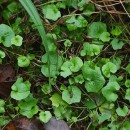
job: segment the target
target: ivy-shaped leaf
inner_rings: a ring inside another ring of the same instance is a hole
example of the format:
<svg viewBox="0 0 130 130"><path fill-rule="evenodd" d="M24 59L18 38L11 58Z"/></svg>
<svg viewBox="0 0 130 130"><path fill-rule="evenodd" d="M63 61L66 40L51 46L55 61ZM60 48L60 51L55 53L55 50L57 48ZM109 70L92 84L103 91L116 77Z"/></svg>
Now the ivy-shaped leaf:
<svg viewBox="0 0 130 130"><path fill-rule="evenodd" d="M69 104L76 103L80 102L81 98L81 90L76 86L68 86L68 89L67 89L62 92L62 99L68 103Z"/></svg>
<svg viewBox="0 0 130 130"><path fill-rule="evenodd" d="M111 62L110 62L106 63L106 64L102 66L102 71L104 75L108 78L109 78L111 73L115 73L117 70L117 69L116 65Z"/></svg>
<svg viewBox="0 0 130 130"><path fill-rule="evenodd" d="M0 43L4 43L2 44L6 47L10 47L12 44L11 45L11 40L15 35L13 31L9 26L4 24L0 24Z"/></svg>
<svg viewBox="0 0 130 130"><path fill-rule="evenodd" d="M42 7L42 9L43 13L45 18L55 21L60 17L61 17L61 13L60 12L56 6L55 4L48 4Z"/></svg>
<svg viewBox="0 0 130 130"><path fill-rule="evenodd" d="M85 81L85 87L88 92L94 92L98 93L101 88L102 88L105 83L105 80L101 73L101 72L100 68L96 66L92 67L91 66L89 62L85 62L83 66L82 71Z"/></svg>
<svg viewBox="0 0 130 130"><path fill-rule="evenodd" d="M18 78L16 82L12 85L11 89L12 89L11 93L11 97L16 100L21 100L26 98L30 93L30 89L31 85L29 81L27 81L23 82L23 78Z"/></svg>
<svg viewBox="0 0 130 130"><path fill-rule="evenodd" d="M102 89L102 93L103 95L107 100L108 101L112 102L117 100L118 96L115 92L119 90L120 88L119 84L115 81L109 81L107 85Z"/></svg>

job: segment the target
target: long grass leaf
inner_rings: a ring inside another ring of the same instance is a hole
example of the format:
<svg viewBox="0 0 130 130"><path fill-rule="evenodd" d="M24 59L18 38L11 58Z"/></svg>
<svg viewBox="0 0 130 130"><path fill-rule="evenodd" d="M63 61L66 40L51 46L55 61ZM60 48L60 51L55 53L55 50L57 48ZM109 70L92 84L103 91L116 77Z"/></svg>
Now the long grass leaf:
<svg viewBox="0 0 130 130"><path fill-rule="evenodd" d="M36 27L38 30L42 40L43 46L44 44L45 49L48 54L48 63L49 77L49 85L50 83L50 60L49 51L47 38L43 24L39 14L35 6L31 0L19 0L20 2L28 13L36 26Z"/></svg>

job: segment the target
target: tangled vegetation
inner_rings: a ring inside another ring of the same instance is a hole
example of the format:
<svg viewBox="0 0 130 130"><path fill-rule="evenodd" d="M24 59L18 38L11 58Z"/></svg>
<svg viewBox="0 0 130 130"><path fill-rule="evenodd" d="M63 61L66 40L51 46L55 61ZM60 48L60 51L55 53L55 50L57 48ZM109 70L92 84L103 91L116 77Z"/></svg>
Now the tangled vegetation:
<svg viewBox="0 0 130 130"><path fill-rule="evenodd" d="M130 130L130 105L129 107L130 99L130 47L130 31L129 21L130 17L130 0L71 0L30 0L8 1L4 0L0 2L0 8L2 12L0 16L0 68L0 94L2 93L0 101L0 125L2 130L8 122L16 117L24 116L28 118L37 117L42 123L47 123L53 115L58 119L62 119L66 120L72 130L120 130ZM2 70L4 65L8 65L14 68L10 71L15 71L15 75L9 77L9 79L3 80L3 75L7 76L10 70L4 75ZM10 93L8 97L6 92ZM4 84L8 82L8 86Z"/></svg>

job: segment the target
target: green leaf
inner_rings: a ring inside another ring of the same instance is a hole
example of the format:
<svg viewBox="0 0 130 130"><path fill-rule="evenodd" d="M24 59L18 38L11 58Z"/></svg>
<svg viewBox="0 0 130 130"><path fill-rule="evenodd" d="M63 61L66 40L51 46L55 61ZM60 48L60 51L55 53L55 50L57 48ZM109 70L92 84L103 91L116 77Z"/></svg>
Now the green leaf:
<svg viewBox="0 0 130 130"><path fill-rule="evenodd" d="M74 57L70 59L70 62L71 64L69 68L70 68L71 72L78 72L83 65L83 64L82 60L78 57Z"/></svg>
<svg viewBox="0 0 130 130"><path fill-rule="evenodd" d="M56 6L57 5L51 4L49 4L42 7L42 9L43 13L45 18L55 21L60 17L61 17L61 13L60 12Z"/></svg>
<svg viewBox="0 0 130 130"><path fill-rule="evenodd" d="M41 71L44 76L49 77L50 74L50 77L54 77L59 74L59 71L57 70L59 70L61 66L63 61L62 60L61 56L58 56L56 52L57 51L51 51L47 53L42 56L42 63L43 61L44 65L42 65ZM50 72L51 72L49 75L49 68L48 63L49 65L48 60L48 55L50 58Z"/></svg>
<svg viewBox="0 0 130 130"><path fill-rule="evenodd" d="M78 4L79 7L81 7L85 4L89 2L89 0L81 0Z"/></svg>
<svg viewBox="0 0 130 130"><path fill-rule="evenodd" d="M127 115L128 111L129 111L127 106L125 106L122 108L118 107L116 110L116 113L120 116L125 117Z"/></svg>
<svg viewBox="0 0 130 130"><path fill-rule="evenodd" d="M27 118L31 118L36 114L38 113L39 109L37 105L36 105L38 101L37 99L33 98L32 94L31 93L28 97L22 100L18 103L18 105L20 109L20 114L27 117Z"/></svg>
<svg viewBox="0 0 130 130"><path fill-rule="evenodd" d="M23 82L23 78L18 78L14 84L12 85L11 89L12 89L11 93L11 97L16 100L21 100L26 98L30 93L30 89L31 85L29 81L27 81Z"/></svg>
<svg viewBox="0 0 130 130"><path fill-rule="evenodd" d="M49 50L48 54L51 52L55 52L56 54L56 50L57 48L55 44L55 40L57 40L57 38L55 34L47 33L46 37L47 35L48 47L48 52ZM50 61L51 63L51 60Z"/></svg>
<svg viewBox="0 0 130 130"><path fill-rule="evenodd" d="M28 57L24 56L20 56L17 58L18 62L18 66L21 67L28 67L30 64L30 59Z"/></svg>
<svg viewBox="0 0 130 130"><path fill-rule="evenodd" d="M41 87L43 88L41 89L44 94L49 94L52 90L52 89L51 85L47 84L45 84Z"/></svg>
<svg viewBox="0 0 130 130"><path fill-rule="evenodd" d="M65 9L66 7L65 3L63 2L57 2L56 7L60 9L60 8Z"/></svg>
<svg viewBox="0 0 130 130"><path fill-rule="evenodd" d="M4 109L5 104L4 100L0 99L0 114L5 112L5 107Z"/></svg>
<svg viewBox="0 0 130 130"><path fill-rule="evenodd" d="M89 4L85 5L85 6L80 9L81 11L82 9L83 8L83 11L84 15L88 16L89 17L94 11L95 13L95 8L94 4ZM85 1L86 1L87 0L85 0Z"/></svg>
<svg viewBox="0 0 130 130"><path fill-rule="evenodd" d="M129 121L125 121L121 127L120 130L129 130L130 128L130 122Z"/></svg>
<svg viewBox="0 0 130 130"><path fill-rule="evenodd" d="M4 51L0 50L0 58L5 58L5 56L6 56Z"/></svg>
<svg viewBox="0 0 130 130"><path fill-rule="evenodd" d="M106 64L102 66L102 71L104 75L108 78L110 77L110 73L114 73L118 70L117 69L116 65L111 62L110 62L106 63Z"/></svg>
<svg viewBox="0 0 130 130"><path fill-rule="evenodd" d="M0 24L0 41L2 42L5 47L9 47L13 44L11 44L11 40L15 35L13 31L9 26L4 24Z"/></svg>
<svg viewBox="0 0 130 130"><path fill-rule="evenodd" d="M81 98L81 90L76 86L68 86L68 89L67 89L62 92L62 99L68 103L69 104L76 103L80 102Z"/></svg>
<svg viewBox="0 0 130 130"><path fill-rule="evenodd" d="M18 35L14 37L11 39L11 44L14 44L16 46L21 46L22 44L22 40L24 39L20 36Z"/></svg>
<svg viewBox="0 0 130 130"><path fill-rule="evenodd" d="M11 2L7 7L10 12L15 13L16 12L18 8L16 7L18 7L18 3L15 2Z"/></svg>
<svg viewBox="0 0 130 130"><path fill-rule="evenodd" d="M126 90L125 99L127 99L129 102L130 100L130 89L128 89Z"/></svg>
<svg viewBox="0 0 130 130"><path fill-rule="evenodd" d="M126 66L125 70L130 74L130 63Z"/></svg>
<svg viewBox="0 0 130 130"><path fill-rule="evenodd" d="M57 119L62 119L66 118L67 120L71 120L70 119L72 116L72 110L69 108L67 107L66 109L64 106L60 106L58 107L54 107L54 113Z"/></svg>
<svg viewBox="0 0 130 130"><path fill-rule="evenodd" d="M49 75L49 69L48 64L44 64L43 66L42 64L41 70L42 74L47 77L50 77L48 76L55 78L56 75L58 75L57 66L55 65L50 65L50 71L51 73Z"/></svg>
<svg viewBox="0 0 130 130"><path fill-rule="evenodd" d="M50 111L45 111L43 112L42 110L39 114L39 118L42 122L46 123L51 119L52 115L51 115Z"/></svg>
<svg viewBox="0 0 130 130"><path fill-rule="evenodd" d="M109 32L104 32L100 35L100 39L104 42L106 42L110 41L110 36Z"/></svg>
<svg viewBox="0 0 130 130"><path fill-rule="evenodd" d="M81 28L86 27L88 23L86 19L82 16L78 16L76 19L76 15L75 17L74 15L70 17L66 20L66 24L69 31L72 31L78 29L76 28Z"/></svg>
<svg viewBox="0 0 130 130"><path fill-rule="evenodd" d="M116 66L118 71L121 67L122 58L118 57L114 57L111 59L112 63L114 63Z"/></svg>
<svg viewBox="0 0 130 130"><path fill-rule="evenodd" d="M125 82L125 86L128 87L130 87L130 80L128 78Z"/></svg>
<svg viewBox="0 0 130 130"><path fill-rule="evenodd" d="M95 109L97 106L97 104L93 101L89 99L88 98L86 102L85 100L85 106L89 109Z"/></svg>
<svg viewBox="0 0 130 130"><path fill-rule="evenodd" d="M84 79L82 74L79 75L75 77L74 78L75 82L81 84L84 82Z"/></svg>
<svg viewBox="0 0 130 130"><path fill-rule="evenodd" d="M102 88L105 83L105 80L101 73L101 71L99 67L95 66L96 67L91 67L91 63L87 62L85 62L82 68L82 72L85 80L85 87L88 92L93 92L98 93L101 88Z"/></svg>
<svg viewBox="0 0 130 130"><path fill-rule="evenodd" d="M109 81L106 86L102 89L102 93L105 98L109 101L112 102L112 101L116 101L118 97L118 96L115 92L119 90L120 88L119 84L115 81L110 81L112 82Z"/></svg>
<svg viewBox="0 0 130 130"><path fill-rule="evenodd" d="M112 48L115 50L122 49L122 48L124 44L121 40L120 42L119 39L115 38L111 41Z"/></svg>
<svg viewBox="0 0 130 130"><path fill-rule="evenodd" d="M111 30L111 34L115 36L119 36L122 32L120 28L118 26L114 26L116 27Z"/></svg>
<svg viewBox="0 0 130 130"><path fill-rule="evenodd" d="M88 28L88 36L90 36L94 38L100 38L100 36L103 32L107 32L106 25L105 23L99 22L93 22Z"/></svg>
<svg viewBox="0 0 130 130"><path fill-rule="evenodd" d="M65 78L70 75L73 73L71 72L78 72L79 71L83 64L82 60L78 57L74 57L72 58L68 61L64 62L61 67L62 72L61 70L60 75Z"/></svg>
<svg viewBox="0 0 130 130"><path fill-rule="evenodd" d="M66 63L65 61L61 67L61 70L60 75L65 78L68 76L72 74L72 73L69 67L71 66L71 63L68 61L66 61Z"/></svg>
<svg viewBox="0 0 130 130"><path fill-rule="evenodd" d="M105 121L106 120L110 119L111 115L112 114L106 113L102 113L98 118L99 122L97 123L101 123Z"/></svg>
<svg viewBox="0 0 130 130"><path fill-rule="evenodd" d="M60 105L65 107L66 105L67 107L67 103L66 102L62 100L62 96L57 93L55 93L55 95L54 93L50 99L52 102L52 106L57 107L61 106Z"/></svg>
<svg viewBox="0 0 130 130"><path fill-rule="evenodd" d="M83 45L83 50L81 50L80 55L83 56L87 55L90 56L98 55L101 51L101 49L99 45L92 44L85 42Z"/></svg>
<svg viewBox="0 0 130 130"><path fill-rule="evenodd" d="M64 43L65 47L70 47L72 43L70 40L66 40Z"/></svg>

